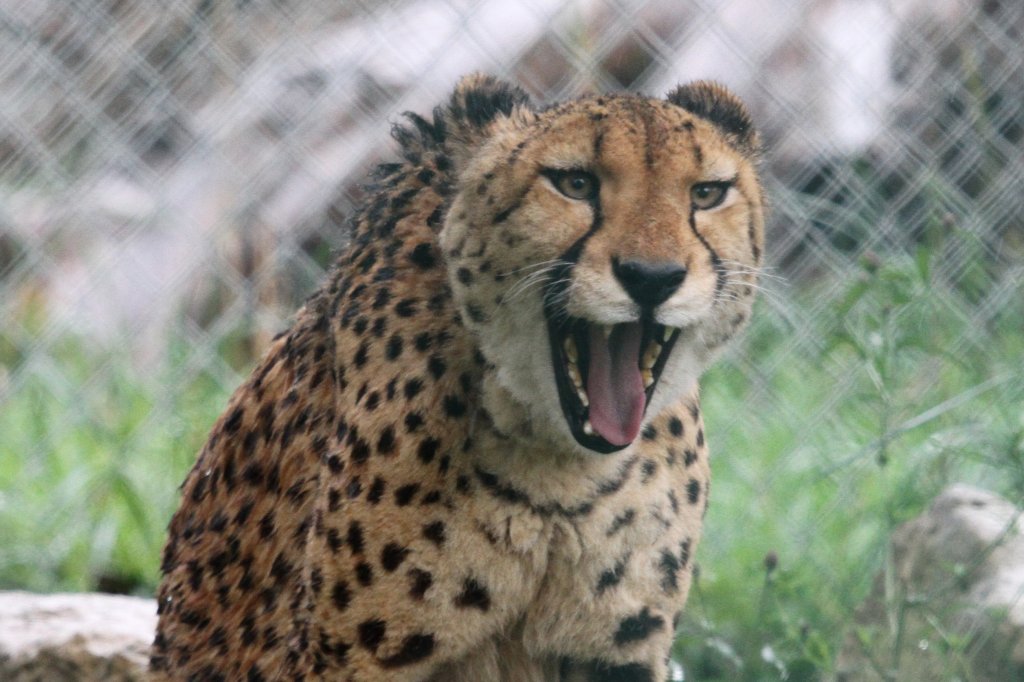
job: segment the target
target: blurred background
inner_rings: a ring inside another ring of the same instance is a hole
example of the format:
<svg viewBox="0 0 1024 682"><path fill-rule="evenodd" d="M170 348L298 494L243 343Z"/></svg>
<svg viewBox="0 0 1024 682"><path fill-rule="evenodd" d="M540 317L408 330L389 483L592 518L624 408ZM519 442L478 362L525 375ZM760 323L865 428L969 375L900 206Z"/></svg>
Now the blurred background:
<svg viewBox="0 0 1024 682"><path fill-rule="evenodd" d="M714 485L697 579L675 653L687 679L815 679L833 672L837 652L876 573L888 564L887 535L953 481L979 484L1020 504L1024 496L1024 5L1010 0L152 0L0 0L0 588L153 593L165 526L177 503L177 487L229 395L347 241L346 223L369 167L394 154L388 128L407 110L426 112L446 97L459 75L479 69L516 81L542 102L599 90L663 94L677 83L700 78L720 79L747 100L767 144L763 167L771 208L764 290L750 330L703 381ZM937 634L928 655L949 657L950 673L972 643Z"/></svg>

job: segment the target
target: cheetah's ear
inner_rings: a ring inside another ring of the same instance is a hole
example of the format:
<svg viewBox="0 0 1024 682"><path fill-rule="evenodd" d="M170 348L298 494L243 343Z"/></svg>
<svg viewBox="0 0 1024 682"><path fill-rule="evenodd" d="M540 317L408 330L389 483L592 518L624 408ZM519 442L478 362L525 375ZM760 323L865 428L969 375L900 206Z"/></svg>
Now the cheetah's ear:
<svg viewBox="0 0 1024 682"><path fill-rule="evenodd" d="M755 129L751 118L743 102L723 85L709 81L698 81L684 85L681 85L667 95L668 101L712 123L718 128L745 154L754 155L760 151L760 139Z"/></svg>
<svg viewBox="0 0 1024 682"><path fill-rule="evenodd" d="M457 85L451 97L448 107L448 113L451 121L459 127L467 125L477 128L482 128L497 118L510 115L515 107L520 106L529 108L531 104L529 96L520 88L488 75L475 73L463 77Z"/></svg>
<svg viewBox="0 0 1024 682"><path fill-rule="evenodd" d="M461 79L447 103L434 108L432 121L412 112L405 112L406 121L393 126L392 135L400 144L403 156L415 165L421 163L424 153L444 147L452 154L452 159L458 167L472 156L475 150L491 133L490 124L503 117L510 117L518 107L528 109L531 105L528 95L519 88L487 75L471 74Z"/></svg>

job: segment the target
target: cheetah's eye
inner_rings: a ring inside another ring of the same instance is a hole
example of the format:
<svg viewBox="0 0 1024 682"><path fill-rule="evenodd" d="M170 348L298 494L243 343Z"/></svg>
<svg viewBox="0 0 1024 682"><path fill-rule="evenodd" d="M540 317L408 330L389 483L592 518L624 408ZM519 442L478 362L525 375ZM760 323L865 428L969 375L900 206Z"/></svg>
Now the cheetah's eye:
<svg viewBox="0 0 1024 682"><path fill-rule="evenodd" d="M732 183L727 181L712 181L708 182L697 183L690 188L691 200L695 208L701 210L705 210L713 208L722 203Z"/></svg>
<svg viewBox="0 0 1024 682"><path fill-rule="evenodd" d="M563 195L576 200L590 200L596 196L599 184L597 178L589 172L581 170L562 170L553 169L543 172Z"/></svg>

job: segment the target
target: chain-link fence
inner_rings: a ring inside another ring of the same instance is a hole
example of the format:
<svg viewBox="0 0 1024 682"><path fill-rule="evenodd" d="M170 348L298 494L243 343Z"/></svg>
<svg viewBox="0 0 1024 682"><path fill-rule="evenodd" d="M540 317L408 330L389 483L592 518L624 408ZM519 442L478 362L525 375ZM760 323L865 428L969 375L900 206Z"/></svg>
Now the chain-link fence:
<svg viewBox="0 0 1024 682"><path fill-rule="evenodd" d="M767 269L756 322L704 384L716 483L698 579L679 652L698 680L831 670L840 635L885 559L885 535L952 480L984 484L1019 502L1024 496L1024 375L1019 367L1024 349L1024 4L1008 0L384 0L147 0L1 0L0 11L0 533L0 585L147 590L153 583L163 524L175 503L174 492L210 424L269 338L323 276L370 164L390 156L389 126L403 110L430 111L463 72L487 71L517 82L543 102L594 90L663 93L680 81L711 77L725 82L748 102L767 143L764 169L771 205ZM958 657L971 648L945 643Z"/></svg>

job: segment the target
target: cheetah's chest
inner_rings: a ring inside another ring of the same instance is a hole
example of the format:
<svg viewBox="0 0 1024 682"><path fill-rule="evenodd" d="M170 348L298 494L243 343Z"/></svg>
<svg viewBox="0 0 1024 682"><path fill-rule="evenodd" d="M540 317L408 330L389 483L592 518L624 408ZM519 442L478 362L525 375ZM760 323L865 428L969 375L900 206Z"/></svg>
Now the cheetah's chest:
<svg viewBox="0 0 1024 682"><path fill-rule="evenodd" d="M484 439L473 469L480 491L466 519L489 539L485 562L489 579L518 588L509 591L508 623L521 623L525 647L532 652L587 650L596 647L643 645L644 636L631 641L633 631L660 630L669 635L674 614L683 604L689 585L689 560L700 534L703 505L689 504L687 488L693 482L706 491L708 470L702 466L678 466L650 445L640 444L612 457L570 460L545 458L503 443L489 443ZM635 607L654 600L666 606L659 614ZM632 618L632 630L623 630L622 621Z"/></svg>

